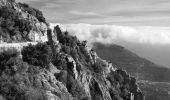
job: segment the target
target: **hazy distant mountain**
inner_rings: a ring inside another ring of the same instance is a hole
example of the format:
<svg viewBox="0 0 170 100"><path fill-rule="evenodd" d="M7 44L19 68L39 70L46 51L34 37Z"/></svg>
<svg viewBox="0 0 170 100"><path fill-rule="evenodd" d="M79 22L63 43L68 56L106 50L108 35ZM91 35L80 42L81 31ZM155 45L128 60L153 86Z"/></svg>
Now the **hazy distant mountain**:
<svg viewBox="0 0 170 100"><path fill-rule="evenodd" d="M153 81L166 82L170 82L170 69L155 64L150 61L140 57L132 52L121 46L114 44L116 45L109 45L107 46L102 44L96 43L94 45L94 49L98 54L101 58L111 61L114 65L118 65L117 66L127 70L130 74L138 78L138 80L148 80Z"/></svg>
<svg viewBox="0 0 170 100"><path fill-rule="evenodd" d="M124 69L129 73L137 78L139 82L138 83L140 87L144 93L146 97L146 100L169 100L170 98L170 83L167 82L170 82L170 69L166 68L162 66L159 66L151 62L150 61L140 57L132 52L121 46L117 45L109 45L107 46L102 44L96 43L94 45L94 49L98 54L101 58L106 59L110 61L115 65L117 65L117 67L120 67Z"/></svg>

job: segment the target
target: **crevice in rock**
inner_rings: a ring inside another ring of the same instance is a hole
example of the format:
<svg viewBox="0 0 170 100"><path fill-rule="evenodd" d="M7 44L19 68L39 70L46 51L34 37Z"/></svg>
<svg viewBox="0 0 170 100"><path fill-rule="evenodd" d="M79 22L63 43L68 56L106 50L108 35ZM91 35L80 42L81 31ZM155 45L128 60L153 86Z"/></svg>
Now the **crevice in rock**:
<svg viewBox="0 0 170 100"><path fill-rule="evenodd" d="M90 92L92 100L103 100L103 95L101 90L100 89L99 85L95 79L92 79L90 85Z"/></svg>

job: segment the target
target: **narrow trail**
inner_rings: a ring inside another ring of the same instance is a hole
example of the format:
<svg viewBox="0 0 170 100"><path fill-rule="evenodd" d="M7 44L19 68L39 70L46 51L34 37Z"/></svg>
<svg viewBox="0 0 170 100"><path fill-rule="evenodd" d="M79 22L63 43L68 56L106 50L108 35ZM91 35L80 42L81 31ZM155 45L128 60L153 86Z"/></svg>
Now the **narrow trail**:
<svg viewBox="0 0 170 100"><path fill-rule="evenodd" d="M35 45L39 42L24 42L20 43L0 43L0 52L2 52L9 49L17 49L19 52L24 46L28 46L30 44Z"/></svg>

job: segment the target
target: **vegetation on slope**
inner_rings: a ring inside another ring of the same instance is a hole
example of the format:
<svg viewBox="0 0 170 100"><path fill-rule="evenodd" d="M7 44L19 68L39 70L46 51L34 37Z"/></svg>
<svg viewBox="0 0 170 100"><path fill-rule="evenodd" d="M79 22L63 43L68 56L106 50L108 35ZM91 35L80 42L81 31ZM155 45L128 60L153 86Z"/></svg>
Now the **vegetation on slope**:
<svg viewBox="0 0 170 100"><path fill-rule="evenodd" d="M28 6L27 4L17 3L19 4L15 4L19 6L17 9L20 9L20 11L15 10L16 6L14 8L14 5L10 6L0 6L0 40L4 42L17 42L26 41L30 41L28 37L29 31L35 28L35 27L31 21L27 18L25 18L22 16L22 12L23 13L27 14L26 12L28 12L28 15L27 17L31 16L35 16L39 21L39 22L43 22L46 23L45 18L43 16L42 12L38 10Z"/></svg>
<svg viewBox="0 0 170 100"><path fill-rule="evenodd" d="M60 44L55 44L53 49L51 46L50 42L46 43L40 43L34 46L30 45L24 48L21 53L23 55L21 56L16 52L11 53L8 51L4 53L0 54L0 59L1 65L0 72L0 94L8 100L52 100L49 96L58 100L119 100L130 100L132 94L134 95L135 100L143 100L143 96L141 92L138 88L135 78L131 77L124 71L120 69L114 70L109 70L108 63L102 59L98 58L94 61L95 59L90 58L91 55L85 46L86 42L85 41L81 42L76 37L68 35L65 31L64 33L57 31L58 35L62 36L62 40L59 38ZM58 51L58 47L62 48Z"/></svg>
<svg viewBox="0 0 170 100"><path fill-rule="evenodd" d="M32 15L36 17L39 21L40 22L46 23L46 20L43 15L42 11L39 10L31 7L27 4L25 3L18 3L21 8L22 8L24 12L27 12Z"/></svg>
<svg viewBox="0 0 170 100"><path fill-rule="evenodd" d="M15 40L20 41L24 41L22 40L26 35L32 28L32 26L31 26L29 21L26 19L22 19L20 13L15 11L14 9L7 7L1 7L0 10L0 37L1 35L4 40L4 42L8 42L17 41ZM25 34L23 33L26 32Z"/></svg>
<svg viewBox="0 0 170 100"><path fill-rule="evenodd" d="M0 53L0 97L1 97L7 100L134 100L144 100L144 97L137 84L135 78L129 75L123 70L114 68L111 64L104 60L98 57L94 50L88 50L86 46L87 41L80 41L74 36L70 36L68 32L61 32L59 26L54 27L54 33L58 38L59 44L51 37L47 43L39 43L36 45L30 45L26 47L25 46L21 52L14 50L8 50L4 52ZM29 17L23 18L20 12L13 8L15 6L2 6L0 12L1 21L0 26L1 31L0 34L3 39L5 38L5 42L18 41L28 40L27 36L29 32L32 28L35 28L29 20ZM26 13L28 13L36 17L41 22L45 22L45 18L43 17L41 12L35 9L30 7L26 4L18 4ZM47 31L48 35L52 36L51 31Z"/></svg>

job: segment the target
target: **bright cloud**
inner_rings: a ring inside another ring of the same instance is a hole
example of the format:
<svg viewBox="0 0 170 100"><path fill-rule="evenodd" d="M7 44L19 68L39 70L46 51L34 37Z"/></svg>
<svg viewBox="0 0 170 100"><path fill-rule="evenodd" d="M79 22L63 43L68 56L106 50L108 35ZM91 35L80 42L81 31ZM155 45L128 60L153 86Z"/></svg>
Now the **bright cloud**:
<svg viewBox="0 0 170 100"><path fill-rule="evenodd" d="M68 12L71 14L83 16L105 16L94 12L88 12L80 11L72 10Z"/></svg>
<svg viewBox="0 0 170 100"><path fill-rule="evenodd" d="M76 35L80 40L88 40L88 42L92 43L99 42L105 44L111 44L117 42L126 42L135 43L146 44L157 45L155 44L163 45L170 44L170 27L132 27L126 26L108 25L100 25L82 24L68 24L66 25L62 25L62 29L64 26L68 32L69 31L72 35Z"/></svg>

